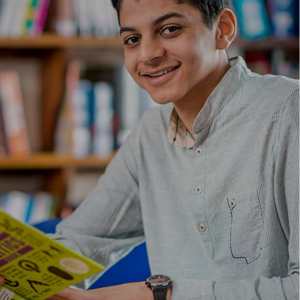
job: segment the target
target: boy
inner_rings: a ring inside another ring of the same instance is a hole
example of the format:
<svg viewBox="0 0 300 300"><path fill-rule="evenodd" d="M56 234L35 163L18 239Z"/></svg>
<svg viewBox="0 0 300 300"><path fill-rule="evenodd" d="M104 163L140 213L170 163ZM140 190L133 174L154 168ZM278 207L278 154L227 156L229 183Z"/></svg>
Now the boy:
<svg viewBox="0 0 300 300"><path fill-rule="evenodd" d="M226 51L236 35L236 18L225 1L211 0L178 1L174 0L112 0L119 14L120 32L124 47L126 67L137 83L149 92L154 101L164 105L145 114L107 169L96 187L73 215L61 223L57 230L56 239L106 266L111 264L129 248L146 240L151 273L169 275L150 279L148 286L141 282L88 291L67 289L49 299L135 299L178 300L201 299L247 300L254 299L269 300L298 299L299 260L298 249L298 109L299 88L297 81L273 75L261 76L250 72L241 57L228 60ZM148 288L156 284L161 287L158 292Z"/></svg>

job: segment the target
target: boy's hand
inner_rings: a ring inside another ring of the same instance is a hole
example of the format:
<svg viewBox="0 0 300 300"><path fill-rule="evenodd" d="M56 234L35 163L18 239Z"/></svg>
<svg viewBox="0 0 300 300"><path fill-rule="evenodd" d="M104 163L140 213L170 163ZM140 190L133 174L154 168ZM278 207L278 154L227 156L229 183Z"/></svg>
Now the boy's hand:
<svg viewBox="0 0 300 300"><path fill-rule="evenodd" d="M85 291L68 288L47 299L48 300L95 300L93 299L102 300L153 300L153 294L151 290L146 286L144 282L133 283L125 284L114 286ZM168 292L167 300L171 300L171 291Z"/></svg>

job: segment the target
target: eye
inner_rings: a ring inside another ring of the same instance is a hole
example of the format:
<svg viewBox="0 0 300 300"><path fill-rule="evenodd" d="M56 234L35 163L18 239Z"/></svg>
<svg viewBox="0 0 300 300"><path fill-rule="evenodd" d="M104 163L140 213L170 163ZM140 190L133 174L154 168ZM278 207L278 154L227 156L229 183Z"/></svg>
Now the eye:
<svg viewBox="0 0 300 300"><path fill-rule="evenodd" d="M161 33L163 35L167 35L172 34L177 31L178 31L182 28L178 26L169 26L165 28L164 28Z"/></svg>
<svg viewBox="0 0 300 300"><path fill-rule="evenodd" d="M138 37L133 36L135 37L131 37L125 40L124 43L126 45L132 45L138 43L140 40L140 38Z"/></svg>

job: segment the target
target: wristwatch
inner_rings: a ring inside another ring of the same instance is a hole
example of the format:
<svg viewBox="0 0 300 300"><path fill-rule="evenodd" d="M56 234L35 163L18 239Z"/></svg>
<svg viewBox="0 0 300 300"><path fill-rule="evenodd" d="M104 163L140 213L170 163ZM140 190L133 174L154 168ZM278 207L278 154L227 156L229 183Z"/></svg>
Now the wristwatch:
<svg viewBox="0 0 300 300"><path fill-rule="evenodd" d="M172 280L170 277L163 275L159 274L157 275L153 275L147 278L145 283L152 291L154 296L154 300L166 300L167 298L167 291L171 288L172 284Z"/></svg>

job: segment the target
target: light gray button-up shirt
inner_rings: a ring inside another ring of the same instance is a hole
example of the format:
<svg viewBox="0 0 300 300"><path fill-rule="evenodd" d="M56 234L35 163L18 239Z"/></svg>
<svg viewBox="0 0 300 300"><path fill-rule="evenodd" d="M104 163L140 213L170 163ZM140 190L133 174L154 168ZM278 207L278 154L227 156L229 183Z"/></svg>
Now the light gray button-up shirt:
<svg viewBox="0 0 300 300"><path fill-rule="evenodd" d="M162 273L174 278L172 300L210 299L215 300L294 300L298 299L299 261L299 209L298 186L299 182L298 121L299 81L273 75L259 76L248 69L241 57L230 60L231 67L212 93L194 122L195 141L191 141L185 129L172 111L172 104L155 108L146 113L108 167L95 188L73 215L61 223L54 237L69 246L106 266L116 261L134 245L146 240L151 273Z"/></svg>

